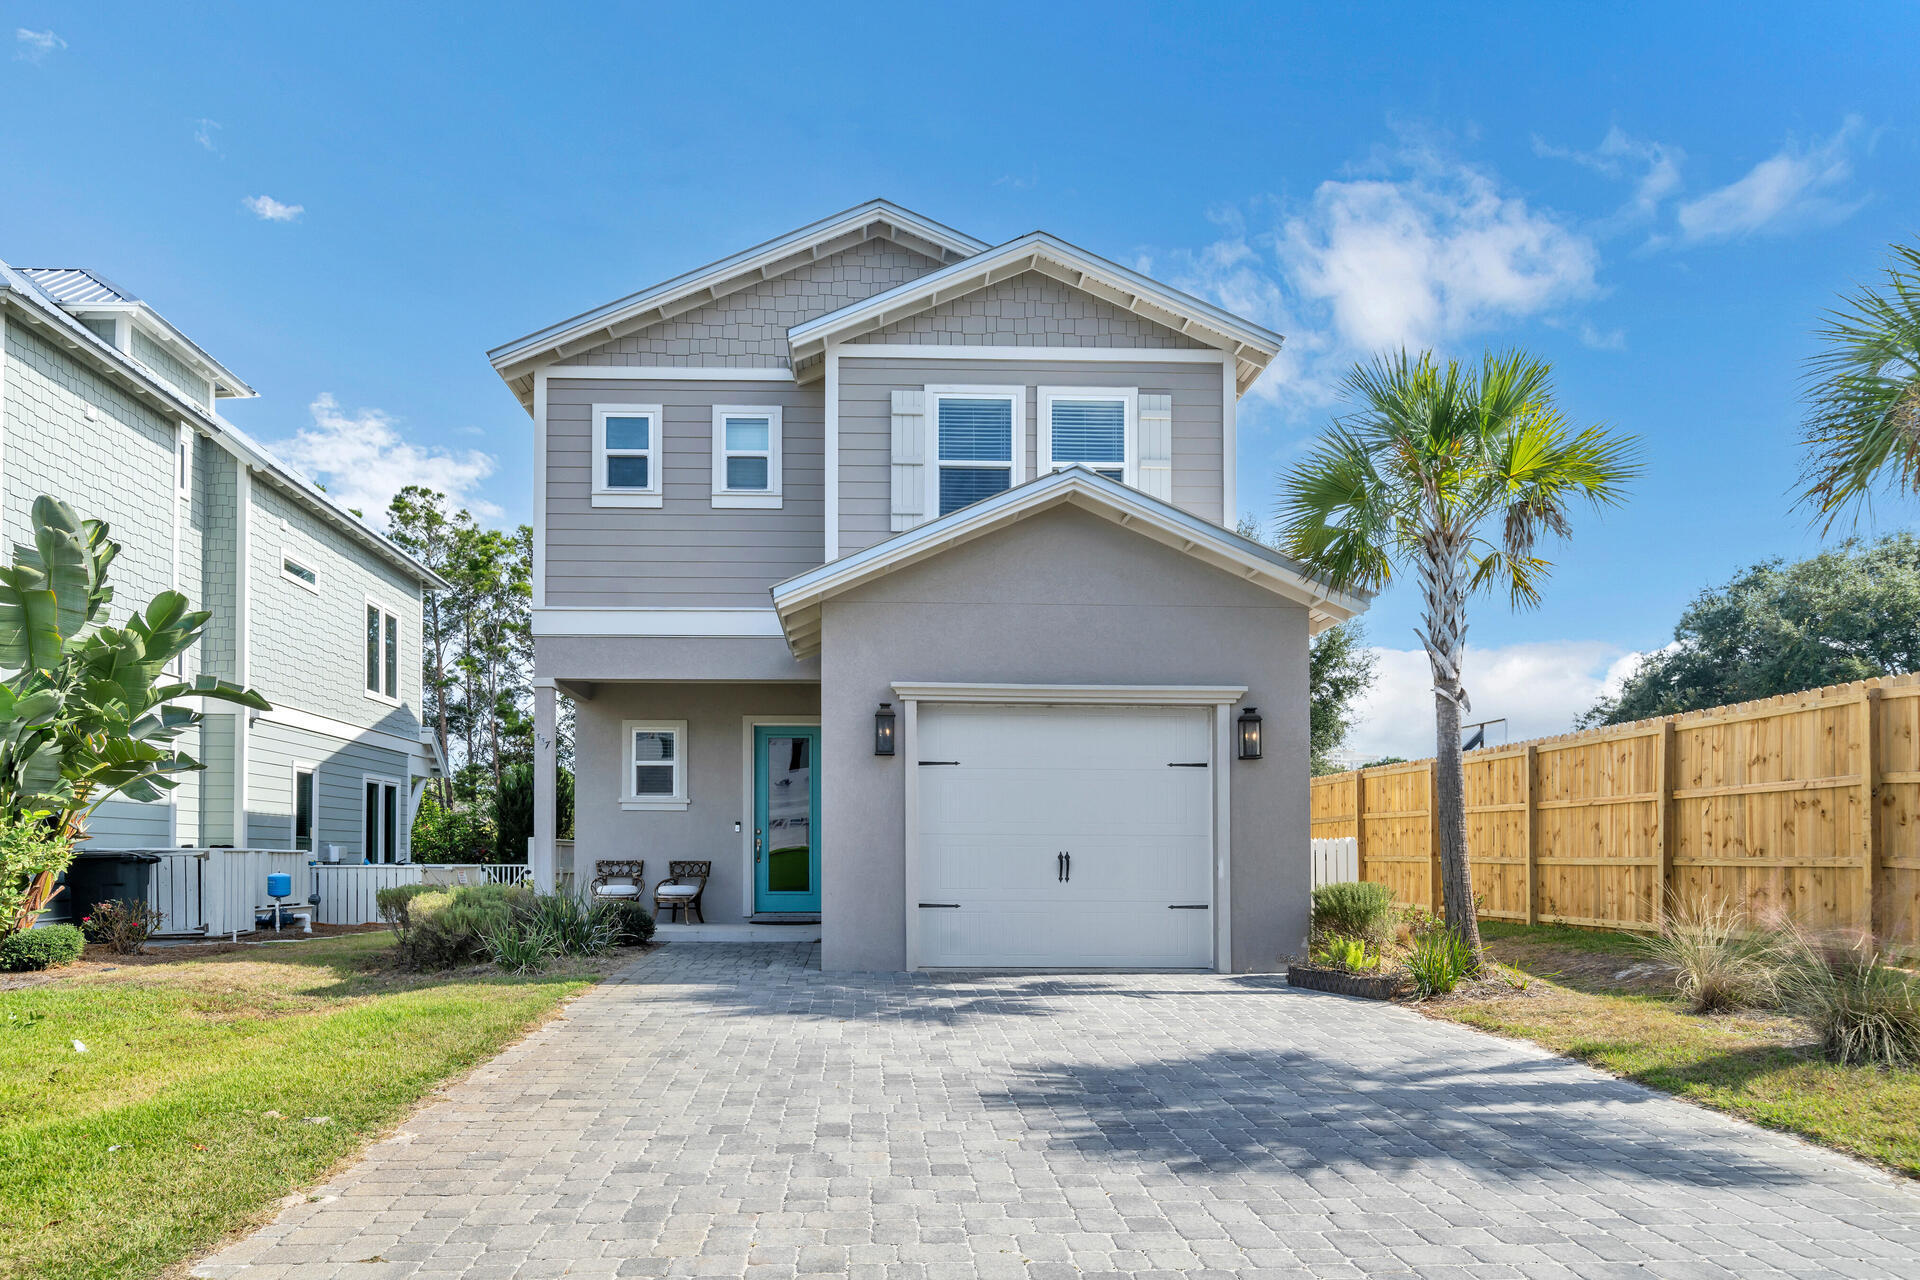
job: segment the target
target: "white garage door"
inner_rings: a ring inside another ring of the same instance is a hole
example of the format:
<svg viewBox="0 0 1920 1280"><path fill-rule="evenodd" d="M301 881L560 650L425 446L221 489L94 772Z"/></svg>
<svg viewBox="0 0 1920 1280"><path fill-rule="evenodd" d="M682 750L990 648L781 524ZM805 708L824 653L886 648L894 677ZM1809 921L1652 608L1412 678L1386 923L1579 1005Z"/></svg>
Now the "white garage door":
<svg viewBox="0 0 1920 1280"><path fill-rule="evenodd" d="M1190 708L959 705L922 706L918 714L918 961L926 967L1208 967L1212 964L1211 823L1212 798L1208 710Z"/></svg>

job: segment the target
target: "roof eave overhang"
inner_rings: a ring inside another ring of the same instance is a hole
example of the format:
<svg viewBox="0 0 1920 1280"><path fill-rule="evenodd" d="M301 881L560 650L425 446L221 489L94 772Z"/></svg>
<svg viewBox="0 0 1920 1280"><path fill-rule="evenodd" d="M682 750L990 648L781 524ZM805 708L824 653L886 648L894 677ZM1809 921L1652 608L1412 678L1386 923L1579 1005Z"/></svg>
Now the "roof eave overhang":
<svg viewBox="0 0 1920 1280"><path fill-rule="evenodd" d="M893 323L1031 271L1039 271L1111 304L1235 357L1237 388L1244 393L1280 351L1282 336L1039 231L963 260L911 282L789 328L788 337L796 380L806 382L821 374L827 347L860 339Z"/></svg>
<svg viewBox="0 0 1920 1280"><path fill-rule="evenodd" d="M799 660L819 653L822 609L827 601L862 584L929 559L1053 507L1073 505L1308 608L1311 635L1365 612L1371 595L1336 591L1309 577L1273 551L1178 508L1077 466L1022 485L774 586L770 592L791 652Z"/></svg>
<svg viewBox="0 0 1920 1280"><path fill-rule="evenodd" d="M492 349L487 355L495 371L519 393L522 378L530 382L532 370L662 321L881 235L943 262L960 259L989 248L986 243L887 202L876 200L843 212Z"/></svg>

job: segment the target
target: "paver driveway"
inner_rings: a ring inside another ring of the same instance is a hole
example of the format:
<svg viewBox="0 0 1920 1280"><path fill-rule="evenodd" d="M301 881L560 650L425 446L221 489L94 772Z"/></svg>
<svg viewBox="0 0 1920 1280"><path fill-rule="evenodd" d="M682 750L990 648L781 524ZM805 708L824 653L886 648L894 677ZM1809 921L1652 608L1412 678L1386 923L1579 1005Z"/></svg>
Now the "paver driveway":
<svg viewBox="0 0 1920 1280"><path fill-rule="evenodd" d="M679 943L643 959L435 1102L310 1201L196 1269L220 1277L461 1277L839 1275L949 1280L977 1277L1208 1276L1638 1277L1749 1276L1920 1277L1920 1199L1909 1186L1846 1159L1629 1086L1536 1049L1376 1005L1290 991L1274 979L1195 975L930 978L821 975L804 947L728 947Z"/></svg>

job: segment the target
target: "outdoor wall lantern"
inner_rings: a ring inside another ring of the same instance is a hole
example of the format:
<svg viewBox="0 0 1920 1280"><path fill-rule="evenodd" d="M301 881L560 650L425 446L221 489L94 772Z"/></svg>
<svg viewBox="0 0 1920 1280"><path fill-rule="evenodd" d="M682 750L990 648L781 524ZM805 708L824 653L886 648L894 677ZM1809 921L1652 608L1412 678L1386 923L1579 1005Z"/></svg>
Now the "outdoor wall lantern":
<svg viewBox="0 0 1920 1280"><path fill-rule="evenodd" d="M1262 755L1261 727L1262 719L1255 707L1249 706L1239 715L1237 723L1239 734L1239 759L1244 760L1259 760Z"/></svg>
<svg viewBox="0 0 1920 1280"><path fill-rule="evenodd" d="M879 756L893 756L895 752L895 733L896 717L891 704L882 702L875 715L874 755Z"/></svg>

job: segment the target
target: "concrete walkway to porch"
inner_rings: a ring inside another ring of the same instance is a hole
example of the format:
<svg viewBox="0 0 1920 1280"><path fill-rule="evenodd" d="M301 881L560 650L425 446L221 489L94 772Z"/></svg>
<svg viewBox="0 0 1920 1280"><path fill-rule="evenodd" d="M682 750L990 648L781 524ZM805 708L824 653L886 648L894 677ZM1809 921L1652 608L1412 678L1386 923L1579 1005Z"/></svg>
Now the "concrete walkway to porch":
<svg viewBox="0 0 1920 1280"><path fill-rule="evenodd" d="M1286 989L1278 978L1215 975L822 975L814 947L675 944L653 951L434 1102L307 1202L195 1268L195 1275L253 1280L385 1280L389 1277L848 1276L910 1280L1401 1276L1544 1280L1554 1277L1920 1277L1920 1196L1911 1185L1834 1154L1646 1091L1541 1051L1393 1008Z"/></svg>

